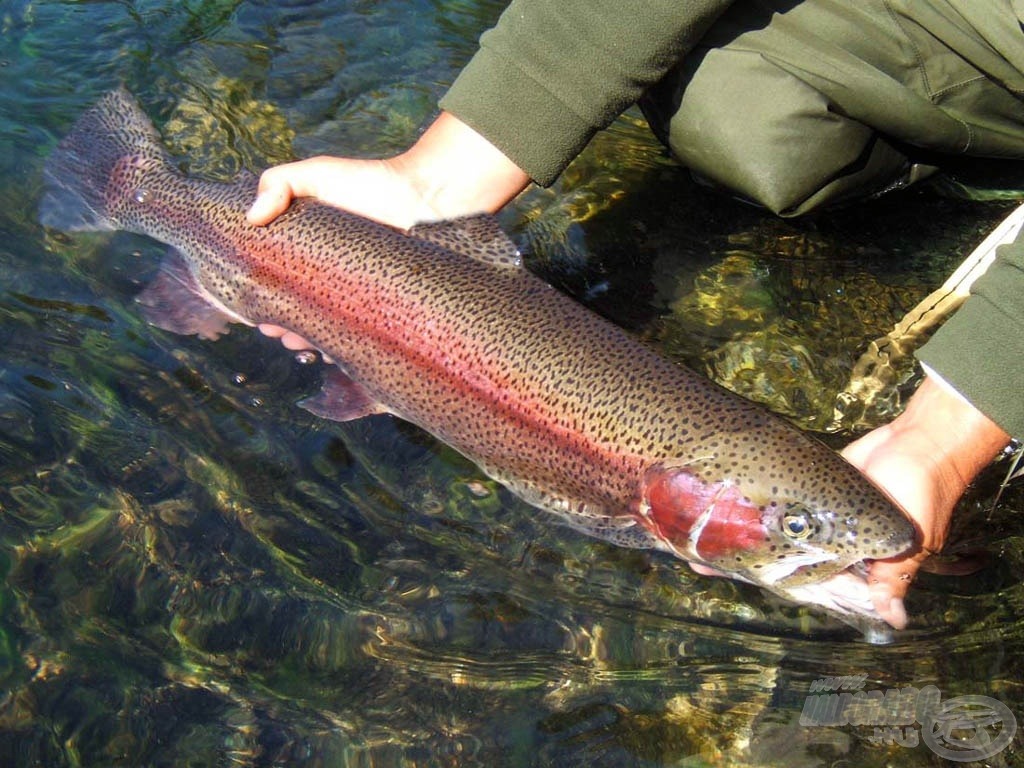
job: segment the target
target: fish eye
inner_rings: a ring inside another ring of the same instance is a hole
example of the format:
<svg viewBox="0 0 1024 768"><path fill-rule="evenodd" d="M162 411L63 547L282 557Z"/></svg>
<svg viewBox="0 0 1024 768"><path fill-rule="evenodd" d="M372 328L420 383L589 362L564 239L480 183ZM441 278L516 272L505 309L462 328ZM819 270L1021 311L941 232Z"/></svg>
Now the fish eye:
<svg viewBox="0 0 1024 768"><path fill-rule="evenodd" d="M795 540L805 540L813 533L814 529L811 518L808 512L796 505L792 505L787 509L785 514L782 519L782 531L788 537Z"/></svg>

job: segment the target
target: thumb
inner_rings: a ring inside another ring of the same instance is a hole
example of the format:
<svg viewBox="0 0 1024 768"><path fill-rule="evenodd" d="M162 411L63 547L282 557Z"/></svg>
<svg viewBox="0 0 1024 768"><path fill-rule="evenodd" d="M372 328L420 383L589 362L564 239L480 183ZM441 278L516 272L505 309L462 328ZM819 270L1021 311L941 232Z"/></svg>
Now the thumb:
<svg viewBox="0 0 1024 768"><path fill-rule="evenodd" d="M257 226L265 226L275 219L287 209L292 197L290 190L286 187L273 190L261 190L246 213L246 218L250 224Z"/></svg>
<svg viewBox="0 0 1024 768"><path fill-rule="evenodd" d="M923 552L919 552L912 558L882 560L874 561L869 565L868 584L870 596L876 610L884 620L897 629L902 629L906 627L908 619L903 600L920 565L921 560L928 556Z"/></svg>
<svg viewBox="0 0 1024 768"><path fill-rule="evenodd" d="M257 226L265 226L286 211L295 197L316 196L318 176L320 171L316 158L273 167L263 172L260 178L256 197L246 214L248 222Z"/></svg>

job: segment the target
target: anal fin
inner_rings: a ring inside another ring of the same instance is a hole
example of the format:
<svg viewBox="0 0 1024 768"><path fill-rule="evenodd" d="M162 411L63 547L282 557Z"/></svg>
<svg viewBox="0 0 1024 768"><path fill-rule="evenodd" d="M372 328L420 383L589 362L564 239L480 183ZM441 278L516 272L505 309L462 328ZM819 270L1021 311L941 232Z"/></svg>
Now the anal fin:
<svg viewBox="0 0 1024 768"><path fill-rule="evenodd" d="M228 331L229 322L241 321L214 304L193 275L183 255L173 247L167 253L154 280L134 300L140 305L142 314L149 323L165 330L185 335L197 335L205 339L214 340Z"/></svg>

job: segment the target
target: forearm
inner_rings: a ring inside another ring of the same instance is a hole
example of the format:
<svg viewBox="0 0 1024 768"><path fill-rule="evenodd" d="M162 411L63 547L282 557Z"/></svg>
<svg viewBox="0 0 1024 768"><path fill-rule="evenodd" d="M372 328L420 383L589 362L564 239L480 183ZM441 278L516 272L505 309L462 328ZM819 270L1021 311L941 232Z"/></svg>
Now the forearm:
<svg viewBox="0 0 1024 768"><path fill-rule="evenodd" d="M253 225L266 225L285 210L293 198L306 196L405 229L420 221L497 211L533 180L549 184L598 129L605 126L677 63L732 0L695 0L681 5L673 0L645 0L624 5L610 0L513 0L496 28L483 35L480 50L444 98L440 116L408 151L383 160L319 157L270 169L261 176L259 196L247 216Z"/></svg>
<svg viewBox="0 0 1024 768"><path fill-rule="evenodd" d="M924 435L936 447L935 462L947 468L950 475L945 484L949 491L952 503L956 502L979 473L988 466L1010 442L1010 435L998 424L975 406L949 384L932 372L924 379L903 413L894 422L898 430Z"/></svg>
<svg viewBox="0 0 1024 768"><path fill-rule="evenodd" d="M480 48L440 104L482 135L542 186L551 183L596 131L606 126L691 50L717 16L731 4L731 0L695 0L685 3L663 0L623 3L611 0L513 0L494 29L482 35Z"/></svg>
<svg viewBox="0 0 1024 768"><path fill-rule="evenodd" d="M963 305L917 353L917 357L1013 437L1024 438L1024 403L1020 383L1024 374L1024 237L1018 237L1014 243L998 247L996 259L985 274L978 278L971 288L971 294Z"/></svg>
<svg viewBox="0 0 1024 768"><path fill-rule="evenodd" d="M953 509L967 487L983 469L989 465L1010 440L1009 434L945 383L935 377L927 376L909 401L904 411L890 423L869 435L884 451L875 451L860 467L878 482L917 519L922 535L922 555L940 550L944 543ZM919 489L906 483L905 469L912 464L928 478L930 486L927 502L922 504Z"/></svg>

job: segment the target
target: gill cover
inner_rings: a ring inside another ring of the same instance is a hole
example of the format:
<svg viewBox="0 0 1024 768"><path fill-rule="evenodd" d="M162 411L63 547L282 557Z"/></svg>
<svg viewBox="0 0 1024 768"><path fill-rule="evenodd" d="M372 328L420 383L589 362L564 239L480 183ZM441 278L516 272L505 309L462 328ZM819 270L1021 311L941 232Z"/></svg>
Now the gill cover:
<svg viewBox="0 0 1024 768"><path fill-rule="evenodd" d="M739 553L760 550L766 546L767 534L760 509L742 494L736 486L727 482L707 483L683 466L657 465L646 472L640 512L642 520L669 551L684 559L712 564Z"/></svg>

